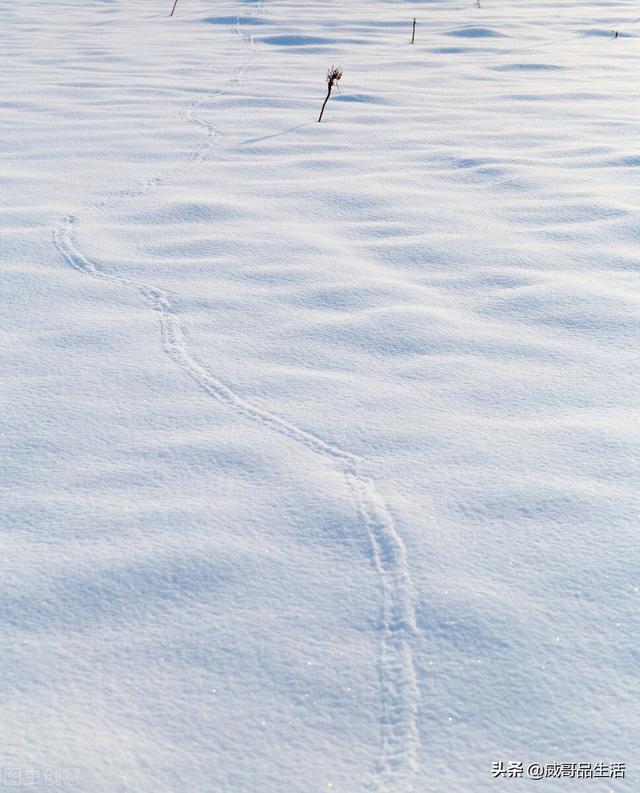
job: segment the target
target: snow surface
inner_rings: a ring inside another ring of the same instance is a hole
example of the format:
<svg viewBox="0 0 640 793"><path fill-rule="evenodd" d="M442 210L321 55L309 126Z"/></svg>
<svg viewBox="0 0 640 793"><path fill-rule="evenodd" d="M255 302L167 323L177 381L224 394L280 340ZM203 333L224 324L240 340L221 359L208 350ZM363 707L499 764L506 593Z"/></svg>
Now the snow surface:
<svg viewBox="0 0 640 793"><path fill-rule="evenodd" d="M0 0L2 333L2 610L0 770L78 768L82 792L225 793L476 793L480 791L638 791L640 548L638 538L638 303L640 134L637 0L444 0L181 0L169 20L170 0ZM492 761L628 763L625 780L492 780ZM345 75L318 125L326 68L342 66Z"/></svg>

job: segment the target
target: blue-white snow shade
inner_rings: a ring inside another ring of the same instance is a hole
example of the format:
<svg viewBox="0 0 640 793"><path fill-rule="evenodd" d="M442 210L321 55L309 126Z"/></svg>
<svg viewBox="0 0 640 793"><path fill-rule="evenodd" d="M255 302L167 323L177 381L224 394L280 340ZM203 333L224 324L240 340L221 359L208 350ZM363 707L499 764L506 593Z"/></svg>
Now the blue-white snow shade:
<svg viewBox="0 0 640 793"><path fill-rule="evenodd" d="M637 792L639 571L638 518L639 145L637 3L468 2L179 2L172 20L161 3L0 1L2 333L1 487L3 643L0 780L75 779L85 793L184 791L199 793L462 793L531 787L533 781L492 779L492 762L627 762L627 778L580 783L601 790ZM345 70L320 124L316 123L331 63ZM539 785L573 790L576 783L562 779Z"/></svg>

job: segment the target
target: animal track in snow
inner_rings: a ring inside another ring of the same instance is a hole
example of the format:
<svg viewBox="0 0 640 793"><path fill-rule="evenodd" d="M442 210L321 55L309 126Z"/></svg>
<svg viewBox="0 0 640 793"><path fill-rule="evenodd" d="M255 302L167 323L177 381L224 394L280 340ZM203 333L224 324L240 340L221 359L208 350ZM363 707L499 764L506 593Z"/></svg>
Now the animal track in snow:
<svg viewBox="0 0 640 793"><path fill-rule="evenodd" d="M417 721L418 688L412 656L412 644L416 629L412 586L405 548L390 514L372 481L361 472L362 459L265 409L246 400L219 380L190 354L179 318L166 291L153 284L104 271L80 251L74 241L74 229L81 220L127 200L141 197L151 190L168 183L205 158L218 134L214 126L193 113L206 100L221 96L232 86L240 84L257 51L252 36L241 31L239 24L233 30L244 42L251 56L235 73L224 88L200 96L181 116L187 122L203 129L207 135L207 141L196 150L185 164L163 175L154 177L90 207L76 215L70 215L53 231L55 245L70 265L82 273L101 280L137 289L158 314L163 348L168 357L212 397L248 419L288 438L325 457L341 468L357 505L370 543L375 569L380 582L381 596L379 671L382 699L381 742L376 771L369 787L374 790L410 793L417 768L419 741Z"/></svg>

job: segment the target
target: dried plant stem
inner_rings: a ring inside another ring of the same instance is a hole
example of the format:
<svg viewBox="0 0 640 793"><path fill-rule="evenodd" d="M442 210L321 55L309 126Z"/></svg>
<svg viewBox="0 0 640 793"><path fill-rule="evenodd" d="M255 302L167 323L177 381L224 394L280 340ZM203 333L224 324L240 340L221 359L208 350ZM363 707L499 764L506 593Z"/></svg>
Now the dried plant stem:
<svg viewBox="0 0 640 793"><path fill-rule="evenodd" d="M175 0L175 1L170 14L169 16L172 17L176 8L178 0Z"/></svg>
<svg viewBox="0 0 640 793"><path fill-rule="evenodd" d="M341 79L343 73L341 68L332 66L327 73L327 94L323 103L319 117L317 122L321 122L326 105L331 95L333 86Z"/></svg>
<svg viewBox="0 0 640 793"><path fill-rule="evenodd" d="M416 18L413 19L413 24L412 35L411 44L414 44L415 40L416 26Z"/></svg>
<svg viewBox="0 0 640 793"><path fill-rule="evenodd" d="M331 94L332 89L332 85L330 82L328 85L328 89L327 94L322 106L320 114L317 122L321 122L325 107Z"/></svg>

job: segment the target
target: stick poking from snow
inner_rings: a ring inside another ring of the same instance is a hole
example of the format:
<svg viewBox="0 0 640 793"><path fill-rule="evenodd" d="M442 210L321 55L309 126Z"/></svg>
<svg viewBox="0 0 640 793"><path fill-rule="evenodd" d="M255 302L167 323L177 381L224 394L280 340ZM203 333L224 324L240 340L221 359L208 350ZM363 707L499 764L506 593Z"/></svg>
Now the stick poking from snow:
<svg viewBox="0 0 640 793"><path fill-rule="evenodd" d="M322 106L318 121L321 122L325 107L330 97L333 86L341 79L343 72L341 68L332 66L327 72L327 84L328 88L326 97Z"/></svg>

